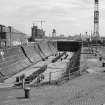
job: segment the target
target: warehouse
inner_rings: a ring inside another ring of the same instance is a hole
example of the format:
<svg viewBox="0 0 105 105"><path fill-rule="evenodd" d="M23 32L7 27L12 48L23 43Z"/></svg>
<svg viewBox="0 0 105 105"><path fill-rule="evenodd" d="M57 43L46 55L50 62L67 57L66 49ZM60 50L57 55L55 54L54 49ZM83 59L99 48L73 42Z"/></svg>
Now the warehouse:
<svg viewBox="0 0 105 105"><path fill-rule="evenodd" d="M17 30L10 26L7 27L3 25L0 25L0 47L7 47L19 45L23 44L27 42L27 35Z"/></svg>

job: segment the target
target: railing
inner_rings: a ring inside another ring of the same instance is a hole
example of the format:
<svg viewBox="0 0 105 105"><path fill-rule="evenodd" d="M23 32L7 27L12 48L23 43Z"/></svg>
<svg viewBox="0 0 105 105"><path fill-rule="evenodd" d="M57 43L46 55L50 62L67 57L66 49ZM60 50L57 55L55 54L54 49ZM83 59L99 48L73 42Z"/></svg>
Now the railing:
<svg viewBox="0 0 105 105"><path fill-rule="evenodd" d="M75 77L80 76L82 74L80 70L73 72L71 73L70 71L67 75L65 70L61 70L60 68L60 70L53 72L46 73L42 73L41 75L37 77L35 82L34 83L29 85L29 86L33 86L31 87L36 86L49 85L57 85L62 84L65 80L65 82L74 78ZM80 66L76 67L70 69L72 70L73 69L78 69Z"/></svg>

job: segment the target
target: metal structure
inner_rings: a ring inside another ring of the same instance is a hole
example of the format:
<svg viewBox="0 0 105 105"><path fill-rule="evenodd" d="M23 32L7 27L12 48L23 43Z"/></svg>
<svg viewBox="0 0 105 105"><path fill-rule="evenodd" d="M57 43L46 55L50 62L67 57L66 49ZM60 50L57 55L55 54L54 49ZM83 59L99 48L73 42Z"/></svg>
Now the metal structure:
<svg viewBox="0 0 105 105"><path fill-rule="evenodd" d="M41 29L44 29L42 27L43 23L47 22L43 20L38 20L40 21L34 21L36 24L36 22L40 22L41 26ZM34 26L35 26L34 22L33 25Z"/></svg>
<svg viewBox="0 0 105 105"><path fill-rule="evenodd" d="M92 39L96 42L100 39L99 32L99 0L95 0L94 14L94 29L93 38Z"/></svg>

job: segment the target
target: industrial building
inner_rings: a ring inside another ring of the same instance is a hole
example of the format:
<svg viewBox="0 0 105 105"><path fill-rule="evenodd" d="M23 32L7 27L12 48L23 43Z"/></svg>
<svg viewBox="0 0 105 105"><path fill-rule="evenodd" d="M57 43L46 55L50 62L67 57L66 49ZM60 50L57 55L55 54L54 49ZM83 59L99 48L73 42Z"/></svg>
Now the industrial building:
<svg viewBox="0 0 105 105"><path fill-rule="evenodd" d="M0 25L0 47L7 47L19 45L23 44L27 42L27 39L26 34L23 33L17 30L10 26L7 27L3 25Z"/></svg>
<svg viewBox="0 0 105 105"><path fill-rule="evenodd" d="M35 41L35 39L40 39L45 37L45 31L43 29L39 29L38 27L33 25L32 27L32 31L30 32L32 32L31 41Z"/></svg>

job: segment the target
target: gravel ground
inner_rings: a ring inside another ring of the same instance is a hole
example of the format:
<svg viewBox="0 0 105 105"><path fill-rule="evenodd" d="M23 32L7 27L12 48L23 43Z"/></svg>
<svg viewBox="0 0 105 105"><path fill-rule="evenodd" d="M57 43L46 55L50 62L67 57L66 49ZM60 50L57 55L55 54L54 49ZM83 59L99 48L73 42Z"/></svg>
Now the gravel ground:
<svg viewBox="0 0 105 105"><path fill-rule="evenodd" d="M86 74L82 76L76 78L72 80L67 83L60 86L46 86L31 88L30 94L30 98L29 99L25 99L24 96L24 90L22 89L0 89L0 94L3 94L1 95L0 96L0 105L100 105L105 103L105 74L101 74L102 73L98 74Z"/></svg>

